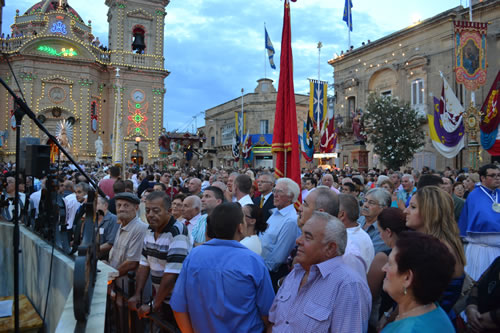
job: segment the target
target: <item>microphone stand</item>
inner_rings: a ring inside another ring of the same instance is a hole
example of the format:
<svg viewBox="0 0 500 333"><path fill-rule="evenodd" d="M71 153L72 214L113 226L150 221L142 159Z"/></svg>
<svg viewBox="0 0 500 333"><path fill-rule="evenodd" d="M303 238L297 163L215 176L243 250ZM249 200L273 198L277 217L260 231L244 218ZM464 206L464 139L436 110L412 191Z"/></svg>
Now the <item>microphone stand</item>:
<svg viewBox="0 0 500 333"><path fill-rule="evenodd" d="M19 97L15 93L5 82L1 77L0 84L6 88L9 94L13 97L15 109L14 114L16 122L16 145L15 152L16 156L15 161L16 165L15 174L14 216L13 220L14 224L13 240L14 254L14 328L15 333L19 333L19 266L20 240L19 217L19 209L18 205L19 199L19 178L20 172L19 168L20 156L20 142L22 119L25 115L32 119L39 129L45 133L59 149L75 166L80 172L101 196L106 197L104 193L98 186L73 158L62 146L54 136L45 128L25 102Z"/></svg>

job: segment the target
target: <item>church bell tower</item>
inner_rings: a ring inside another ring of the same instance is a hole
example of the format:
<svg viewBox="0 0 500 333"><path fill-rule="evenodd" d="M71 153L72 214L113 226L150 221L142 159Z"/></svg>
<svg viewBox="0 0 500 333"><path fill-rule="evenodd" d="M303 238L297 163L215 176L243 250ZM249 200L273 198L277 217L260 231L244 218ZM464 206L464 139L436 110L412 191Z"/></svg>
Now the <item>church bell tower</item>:
<svg viewBox="0 0 500 333"><path fill-rule="evenodd" d="M105 4L109 7L108 13L110 62L112 67L110 71L109 99L111 103L114 121L113 130L113 150L114 162L125 163L135 163L137 158L142 163L151 163L159 157L158 137L160 136L163 125L163 113L165 88L164 80L170 73L165 69L164 58L164 23L166 15L165 9L170 0L106 0Z"/></svg>

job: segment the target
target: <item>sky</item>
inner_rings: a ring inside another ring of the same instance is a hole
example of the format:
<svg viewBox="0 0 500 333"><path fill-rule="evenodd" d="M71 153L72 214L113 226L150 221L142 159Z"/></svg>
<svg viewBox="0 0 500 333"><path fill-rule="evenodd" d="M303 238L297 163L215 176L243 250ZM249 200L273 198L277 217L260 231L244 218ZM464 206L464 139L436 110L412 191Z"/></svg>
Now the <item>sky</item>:
<svg viewBox="0 0 500 333"><path fill-rule="evenodd" d="M274 85L278 89L280 48L283 19L283 0L171 0L166 9L164 43L165 68L171 72L165 81L164 127L169 131L192 131L204 124L204 111L240 96L242 87L245 94L253 92L259 79L266 77L274 80ZM348 49L348 34L347 25L342 19L345 0L299 0L291 4L292 47L294 63L294 80L295 92L305 94L309 92L308 78L318 79L318 68L320 79L333 83L333 68L326 62L336 54ZM385 0L353 0L351 44L356 48L368 40L374 41L413 24L419 19L424 20L459 5L468 6L468 0L421 0L417 1ZM69 4L77 11L85 22L91 19L93 32L106 46L108 33L107 14L108 8L103 0L68 0ZM6 0L3 15L2 31L8 34L17 8L22 14L37 0ZM273 70L269 65L264 47L264 23L276 51L274 58L277 69ZM323 45L319 54L317 47L319 40Z"/></svg>

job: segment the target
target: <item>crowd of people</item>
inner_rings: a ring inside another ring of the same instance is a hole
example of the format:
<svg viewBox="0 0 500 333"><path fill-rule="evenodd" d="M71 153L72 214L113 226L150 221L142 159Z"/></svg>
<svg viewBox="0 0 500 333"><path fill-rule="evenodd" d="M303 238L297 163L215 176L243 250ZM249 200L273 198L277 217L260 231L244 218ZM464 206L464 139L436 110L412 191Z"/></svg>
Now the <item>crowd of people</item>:
<svg viewBox="0 0 500 333"><path fill-rule="evenodd" d="M123 171L117 166L87 165L86 169L106 196L97 198L96 206L100 238L99 257L117 270L116 278L109 287L109 302L117 305L109 308L107 324L109 331L124 332L126 312L135 310L140 318L146 318L153 313L184 332L500 332L500 167L495 164L485 164L476 173L448 168L440 173L425 167L422 171L408 170L403 173L376 169L360 172L347 168L342 170L302 169L301 185L288 178L275 178L271 170L261 169L228 170L224 169L163 169L156 166L146 166L138 172L133 168ZM69 246L77 242L84 213L83 206L92 187L78 171L63 165L56 173L59 184L57 190L64 199ZM36 217L46 179L21 179L21 207L30 206ZM5 165L3 219L12 220L15 179ZM130 273L135 273L133 292L129 290ZM161 327L153 322L153 329L161 332Z"/></svg>

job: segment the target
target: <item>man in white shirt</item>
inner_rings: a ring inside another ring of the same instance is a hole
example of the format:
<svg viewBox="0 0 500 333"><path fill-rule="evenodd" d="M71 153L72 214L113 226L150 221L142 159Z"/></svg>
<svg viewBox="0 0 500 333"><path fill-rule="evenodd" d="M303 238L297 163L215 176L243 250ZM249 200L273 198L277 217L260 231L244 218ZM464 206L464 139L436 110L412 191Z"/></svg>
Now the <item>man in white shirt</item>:
<svg viewBox="0 0 500 333"><path fill-rule="evenodd" d="M199 221L201 217L201 199L196 195L191 195L186 198L183 202L183 217L186 219L183 222L186 227L188 228L190 240L191 240L191 245L195 244L194 243L194 239L192 234L193 230Z"/></svg>
<svg viewBox="0 0 500 333"><path fill-rule="evenodd" d="M234 187L234 193L237 200L237 201L241 206L242 207L249 204L253 204L253 202L249 194L251 189L252 184L252 180L249 176L244 174L240 174L240 175L236 177L233 187Z"/></svg>
<svg viewBox="0 0 500 333"><path fill-rule="evenodd" d="M342 222L346 228L348 239L346 249L346 254L354 253L362 259L365 275L368 271L375 255L373 243L367 232L363 230L357 220L359 216L359 204L357 199L353 195L347 194L339 194L339 210L338 217Z"/></svg>

